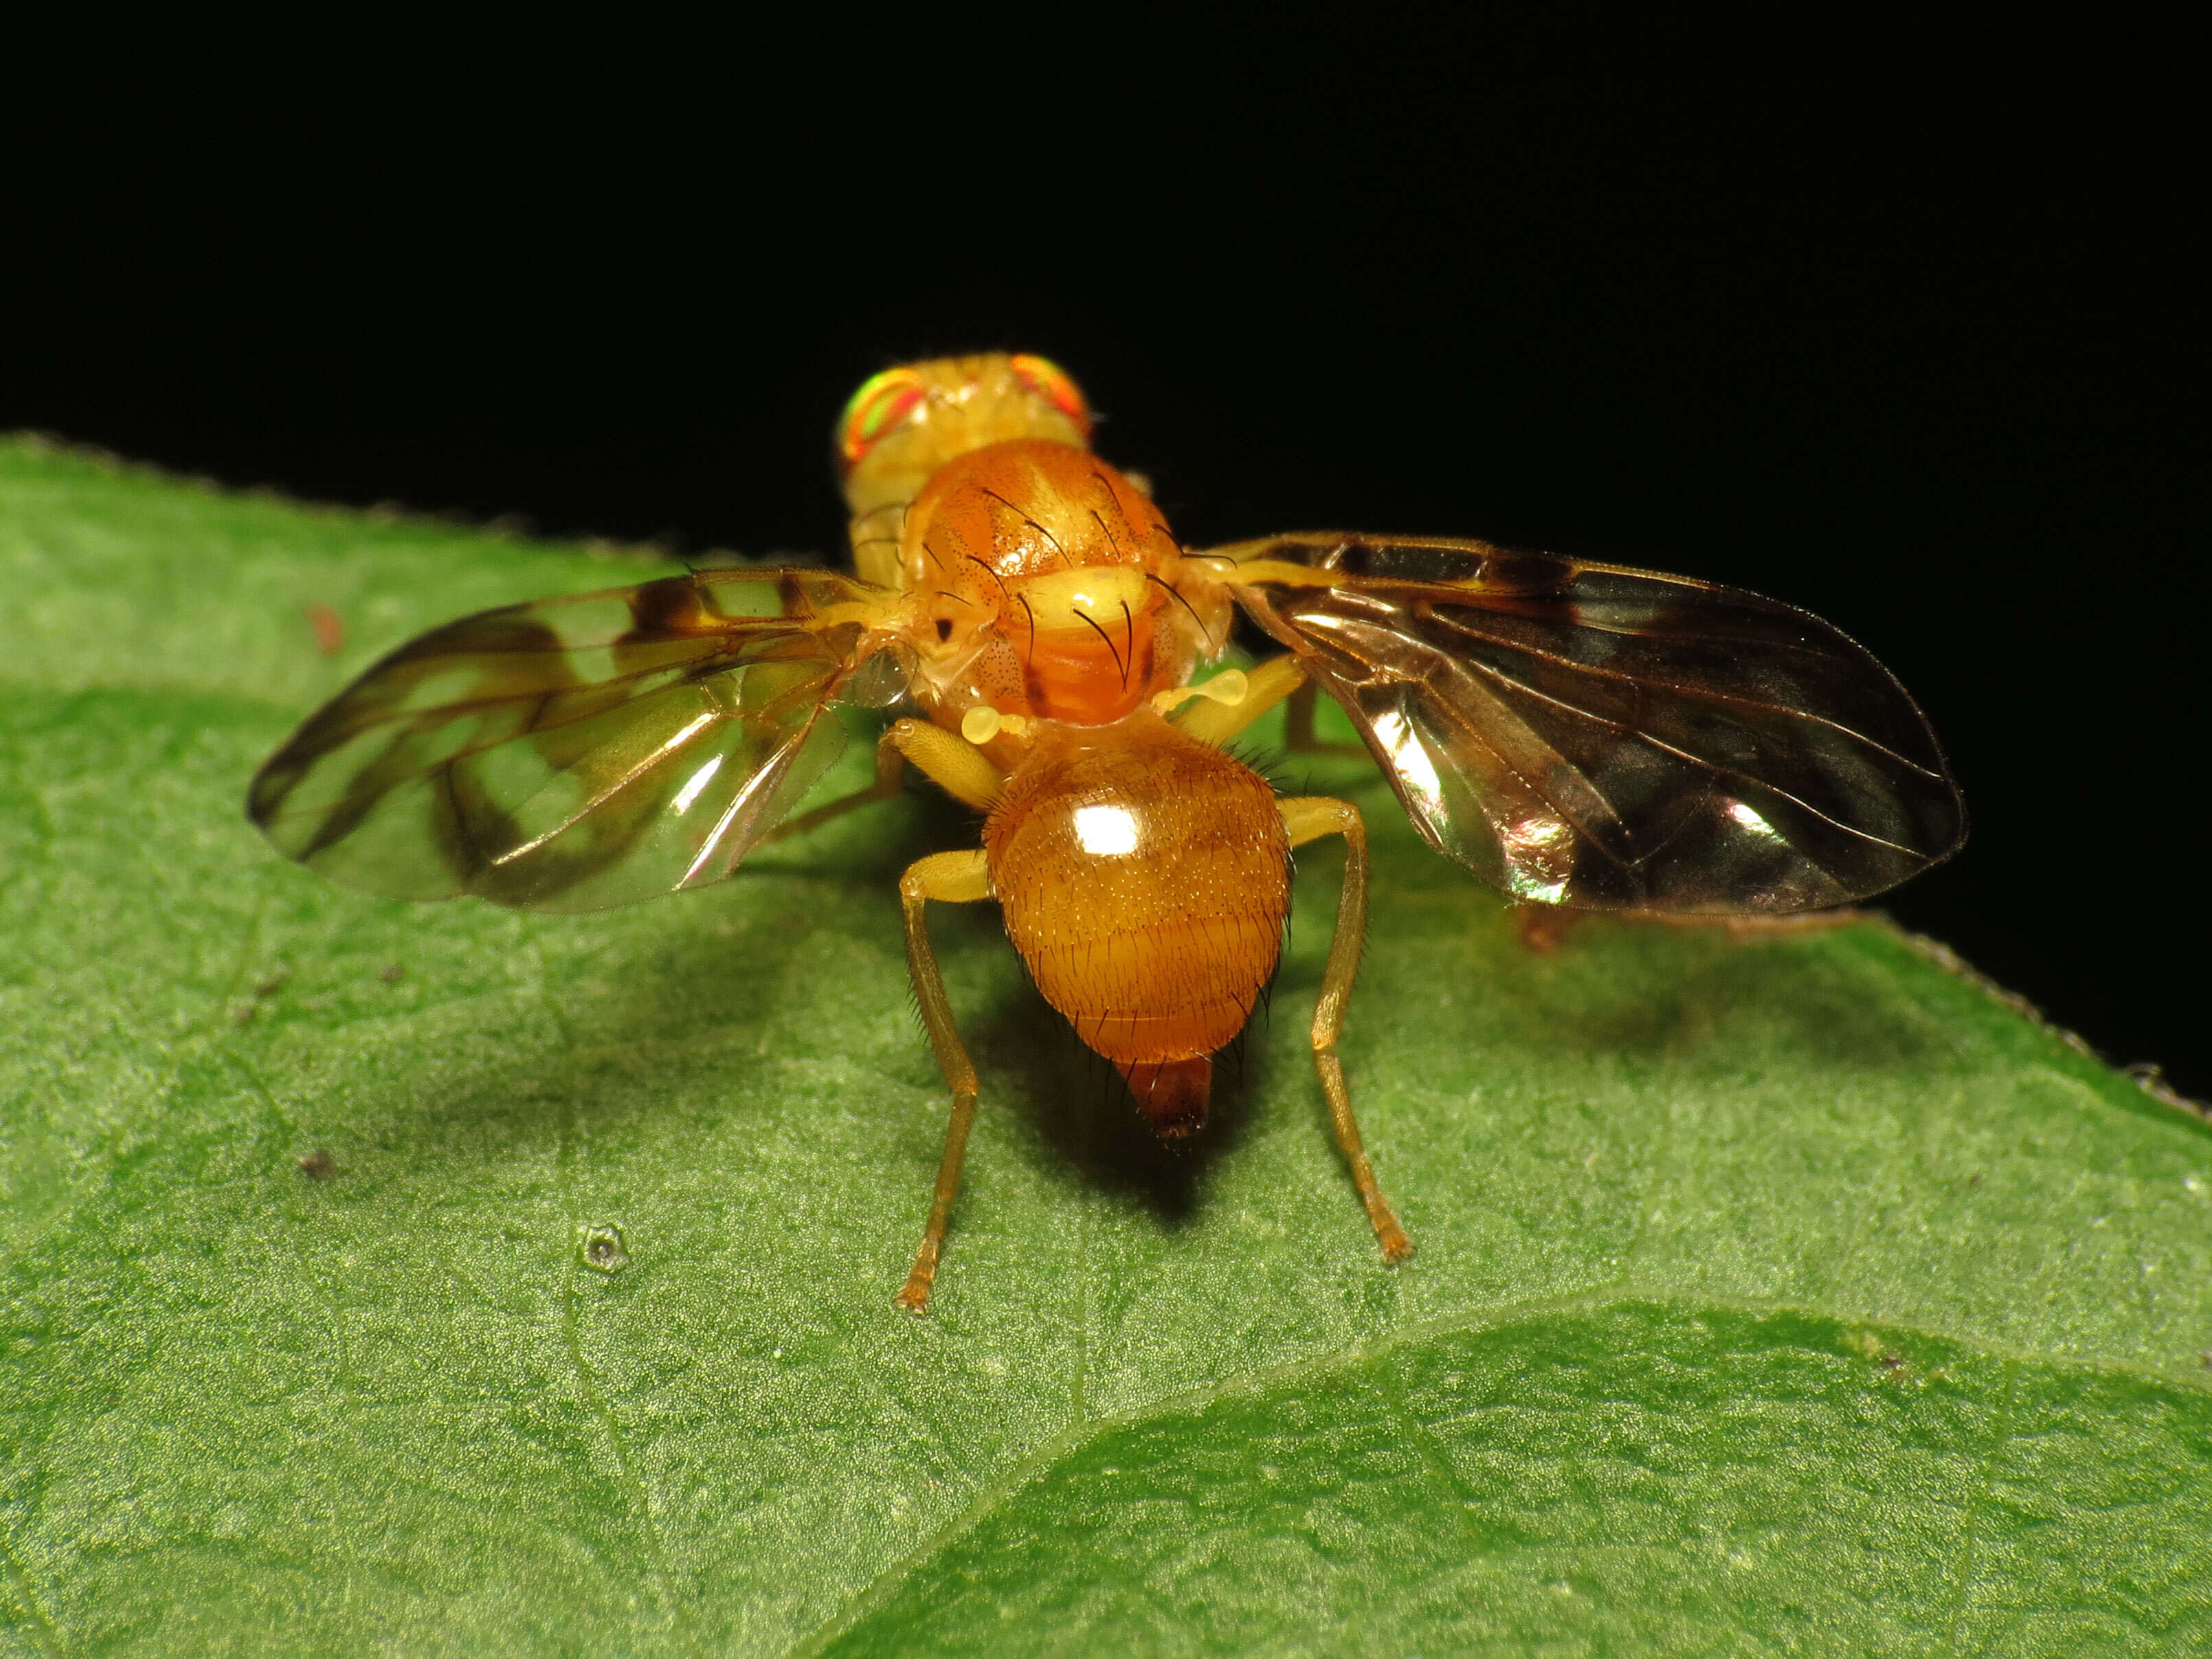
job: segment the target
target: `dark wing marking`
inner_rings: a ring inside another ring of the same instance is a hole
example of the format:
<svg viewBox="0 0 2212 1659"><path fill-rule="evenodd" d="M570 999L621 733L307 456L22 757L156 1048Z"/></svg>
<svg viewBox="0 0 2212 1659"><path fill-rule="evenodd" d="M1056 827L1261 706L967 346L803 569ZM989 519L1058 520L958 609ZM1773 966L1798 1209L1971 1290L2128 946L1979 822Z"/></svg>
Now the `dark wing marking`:
<svg viewBox="0 0 2212 1659"><path fill-rule="evenodd" d="M812 570L707 570L644 585L489 611L433 630L388 655L305 722L260 769L249 791L248 814L283 853L345 884L387 897L429 900L471 894L517 908L559 911L598 909L724 878L837 757L846 729L829 709L866 658L874 681L892 594L832 573Z"/></svg>
<svg viewBox="0 0 2212 1659"><path fill-rule="evenodd" d="M1213 550L1237 564L1224 577L1256 623L1300 657L1312 677L1346 708L1430 843L1522 900L1609 908L1716 914L1794 911L1862 899L1899 883L1954 851L1964 836L1964 807L1927 720L1892 676L1865 650L1815 617L1749 592L1683 578L1462 541L1304 532Z"/></svg>

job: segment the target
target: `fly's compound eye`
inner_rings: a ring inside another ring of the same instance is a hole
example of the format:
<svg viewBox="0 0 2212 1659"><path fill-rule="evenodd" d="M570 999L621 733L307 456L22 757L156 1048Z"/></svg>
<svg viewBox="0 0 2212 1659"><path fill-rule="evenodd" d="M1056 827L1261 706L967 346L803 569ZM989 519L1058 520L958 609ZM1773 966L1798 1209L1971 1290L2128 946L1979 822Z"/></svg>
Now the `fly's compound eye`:
<svg viewBox="0 0 2212 1659"><path fill-rule="evenodd" d="M1011 356L1010 366L1016 378L1030 391L1045 398L1075 423L1087 439L1092 428L1092 417L1082 392L1064 370L1047 358L1033 355L1019 354Z"/></svg>
<svg viewBox="0 0 2212 1659"><path fill-rule="evenodd" d="M842 470L849 471L885 434L896 428L927 397L927 388L920 375L909 368L893 368L878 373L864 382L849 400L836 427L836 454Z"/></svg>

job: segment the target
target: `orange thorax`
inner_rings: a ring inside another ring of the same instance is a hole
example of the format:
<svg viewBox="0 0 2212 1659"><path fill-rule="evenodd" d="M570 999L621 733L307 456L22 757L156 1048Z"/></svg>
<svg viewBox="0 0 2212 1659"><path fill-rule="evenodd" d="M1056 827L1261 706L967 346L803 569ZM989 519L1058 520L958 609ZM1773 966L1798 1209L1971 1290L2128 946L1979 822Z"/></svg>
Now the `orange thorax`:
<svg viewBox="0 0 2212 1659"><path fill-rule="evenodd" d="M1084 448L1046 440L1020 439L988 445L947 462L910 506L901 538L902 571L922 611L923 651L960 664L957 682L939 685L939 702L955 720L963 708L985 702L1000 712L1093 726L1120 720L1157 690L1181 684L1200 643L1170 613L1182 610L1171 586L1181 557L1162 514L1124 475Z"/></svg>

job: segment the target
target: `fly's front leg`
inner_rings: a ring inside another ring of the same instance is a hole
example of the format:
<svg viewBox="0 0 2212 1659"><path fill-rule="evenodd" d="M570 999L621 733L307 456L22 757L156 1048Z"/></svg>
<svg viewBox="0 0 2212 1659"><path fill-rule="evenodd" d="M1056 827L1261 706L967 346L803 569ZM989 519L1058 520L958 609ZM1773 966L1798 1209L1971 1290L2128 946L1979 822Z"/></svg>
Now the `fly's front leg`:
<svg viewBox="0 0 2212 1659"><path fill-rule="evenodd" d="M966 902L988 899L990 894L985 853L978 849L934 854L910 866L902 878L901 889L910 977L927 1029L954 1102L925 1233L907 1281L895 1300L899 1306L916 1314L924 1313L941 1252L950 1208L957 1192L978 1094L977 1075L958 1036L927 934L925 911L927 902Z"/></svg>
<svg viewBox="0 0 2212 1659"><path fill-rule="evenodd" d="M1368 863L1364 821L1351 803L1323 796L1280 799L1279 809L1293 848L1332 833L1344 836L1346 855L1338 915L1310 1036L1316 1066L1341 1148L1387 1261L1395 1263L1413 1254L1413 1247L1381 1191L1364 1148L1335 1048L1341 1031L1344 1012L1357 971L1365 924Z"/></svg>

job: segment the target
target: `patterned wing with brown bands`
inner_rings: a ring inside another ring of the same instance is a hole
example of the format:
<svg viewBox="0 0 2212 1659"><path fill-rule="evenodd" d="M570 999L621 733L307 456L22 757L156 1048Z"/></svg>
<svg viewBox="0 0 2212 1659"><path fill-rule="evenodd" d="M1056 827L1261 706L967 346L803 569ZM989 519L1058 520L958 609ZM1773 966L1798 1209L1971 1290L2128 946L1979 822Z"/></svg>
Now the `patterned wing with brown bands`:
<svg viewBox="0 0 2212 1659"><path fill-rule="evenodd" d="M304 723L258 772L249 792L248 815L283 854L345 884L386 897L428 901L471 894L516 908L555 911L599 909L724 878L836 759L847 734L829 705L902 666L881 631L896 597L832 572L725 569L482 612L434 630L386 656ZM901 687L872 686L873 702Z"/></svg>
<svg viewBox="0 0 2212 1659"><path fill-rule="evenodd" d="M1896 680L1863 648L1810 614L1747 592L1683 578L1464 541L1304 532L1213 550L1236 567L1225 575L1247 611L1346 708L1426 840L1517 898L1573 906L1691 914L1784 913L1859 900L1897 884L1953 852L1964 836L1964 806L1929 725Z"/></svg>

